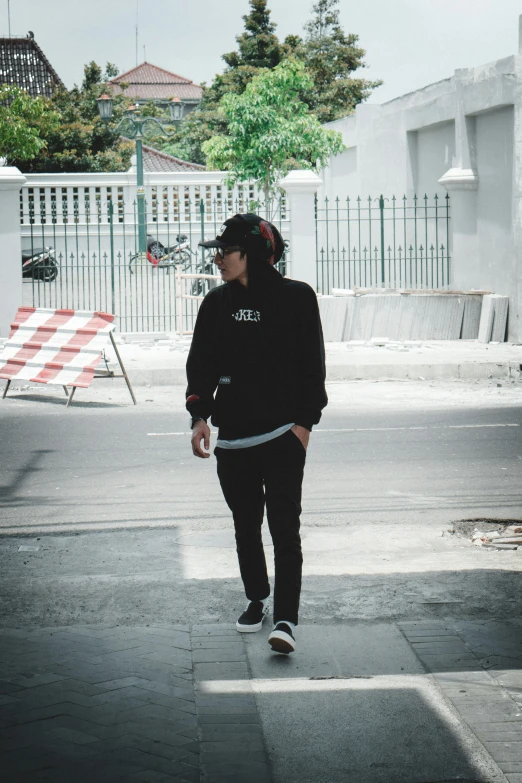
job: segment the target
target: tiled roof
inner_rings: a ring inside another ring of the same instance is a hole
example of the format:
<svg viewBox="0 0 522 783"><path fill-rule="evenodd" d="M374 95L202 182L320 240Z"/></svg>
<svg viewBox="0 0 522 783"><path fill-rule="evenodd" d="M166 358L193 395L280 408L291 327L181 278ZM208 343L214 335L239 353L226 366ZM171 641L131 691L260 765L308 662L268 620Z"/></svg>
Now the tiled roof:
<svg viewBox="0 0 522 783"><path fill-rule="evenodd" d="M142 146L143 154L143 160L144 170L150 172L190 171L204 171L205 167L201 165L183 160L153 148L144 145Z"/></svg>
<svg viewBox="0 0 522 783"><path fill-rule="evenodd" d="M186 100L194 99L197 102L202 98L202 88L196 85L178 84L145 85L141 84L135 85L131 85L123 91L119 86L111 84L113 93L116 95L122 93L129 98L138 99L142 99L169 100L176 97Z"/></svg>
<svg viewBox="0 0 522 783"><path fill-rule="evenodd" d="M140 83L145 84L164 84L181 83L192 84L191 80L149 63L145 62L134 68L115 77L111 82L118 82L122 81L136 84Z"/></svg>
<svg viewBox="0 0 522 783"><path fill-rule="evenodd" d="M115 95L122 91L119 83L125 83L129 86L124 90L124 94L129 97L134 98L167 100L176 97L187 100L193 99L197 100L201 98L203 90L199 85L194 84L191 80L146 62L116 77L109 82Z"/></svg>
<svg viewBox="0 0 522 783"><path fill-rule="evenodd" d="M27 37L0 38L0 84L15 85L24 89L33 97L42 96L51 97L55 88L59 86L64 87L63 83L32 36Z"/></svg>

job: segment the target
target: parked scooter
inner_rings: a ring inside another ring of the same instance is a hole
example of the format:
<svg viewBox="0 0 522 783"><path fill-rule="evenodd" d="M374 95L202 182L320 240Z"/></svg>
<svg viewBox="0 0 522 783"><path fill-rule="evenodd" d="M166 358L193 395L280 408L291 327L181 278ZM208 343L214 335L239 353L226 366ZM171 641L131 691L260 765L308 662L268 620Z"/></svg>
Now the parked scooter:
<svg viewBox="0 0 522 783"><path fill-rule="evenodd" d="M208 291L219 285L217 280L210 280L207 278L196 278L193 282L191 288L192 296L204 297ZM214 256L215 252L212 248L205 261L203 272L206 275L218 276L214 264ZM201 271L200 264L198 266L197 272Z"/></svg>
<svg viewBox="0 0 522 783"><path fill-rule="evenodd" d="M55 251L51 246L43 248L34 248L31 250L22 251L22 273L24 278L30 277L36 280L40 280L50 282L56 279L58 275L58 265L54 255Z"/></svg>
<svg viewBox="0 0 522 783"><path fill-rule="evenodd" d="M191 256L190 245L187 235L176 235L176 245L165 247L160 240L151 235L147 235L147 260L154 266L160 268L166 268L168 272L171 267L180 266L185 269L191 264ZM130 259L129 264L129 268L131 275L133 272L133 267L139 260L139 254L135 254Z"/></svg>

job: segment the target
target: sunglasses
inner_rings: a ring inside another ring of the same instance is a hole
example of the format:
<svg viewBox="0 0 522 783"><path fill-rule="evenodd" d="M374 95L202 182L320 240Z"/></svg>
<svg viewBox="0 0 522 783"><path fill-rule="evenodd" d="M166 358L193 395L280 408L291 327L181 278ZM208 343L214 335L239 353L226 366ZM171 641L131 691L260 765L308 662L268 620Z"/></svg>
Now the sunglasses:
<svg viewBox="0 0 522 783"><path fill-rule="evenodd" d="M215 248L216 251L219 256L224 260L225 256L229 254L237 251L242 249L240 247L232 246L234 247L229 247L225 248L219 247Z"/></svg>

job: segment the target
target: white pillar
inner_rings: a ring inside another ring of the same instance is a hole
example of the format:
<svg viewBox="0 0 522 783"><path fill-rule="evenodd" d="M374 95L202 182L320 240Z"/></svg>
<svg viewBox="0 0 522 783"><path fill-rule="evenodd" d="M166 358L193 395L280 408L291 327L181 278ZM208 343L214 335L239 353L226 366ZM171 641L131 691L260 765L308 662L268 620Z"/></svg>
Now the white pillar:
<svg viewBox="0 0 522 783"><path fill-rule="evenodd" d="M438 181L451 195L450 203L452 232L453 239L450 281L450 287L467 289L477 287L476 270L478 259L478 242L476 192L479 186L479 179L477 169L475 139L475 118L465 115L464 99L466 71L462 69L455 72L456 105L455 126L455 156L452 167Z"/></svg>
<svg viewBox="0 0 522 783"><path fill-rule="evenodd" d="M322 184L322 180L315 172L308 170L292 170L284 179L279 182L280 187L286 191L290 210L290 233L291 275L292 279L304 281L317 290L316 237L314 195Z"/></svg>
<svg viewBox="0 0 522 783"><path fill-rule="evenodd" d="M26 181L25 176L15 167L0 166L0 336L4 337L9 335L11 324L18 308L23 304L22 299L21 238L20 215L20 190Z"/></svg>

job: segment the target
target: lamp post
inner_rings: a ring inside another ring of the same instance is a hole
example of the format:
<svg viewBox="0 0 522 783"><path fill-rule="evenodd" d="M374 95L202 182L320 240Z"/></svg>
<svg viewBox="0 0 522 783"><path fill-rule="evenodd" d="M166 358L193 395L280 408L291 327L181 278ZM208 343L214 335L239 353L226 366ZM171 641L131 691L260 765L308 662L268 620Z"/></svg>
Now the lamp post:
<svg viewBox="0 0 522 783"><path fill-rule="evenodd" d="M139 254L146 254L147 245L146 208L145 201L145 194L143 170L143 161L142 142L146 125L154 125L160 128L163 136L169 137L175 134L166 132L161 122L153 117L142 117L138 105L128 111L127 116L123 117L113 130L115 134L126 124L128 129L125 134L136 141L137 190L138 234ZM107 124L113 115L113 100L109 95L103 94L97 101L99 116ZM178 122L182 116L183 107L179 98L175 98L169 102L169 114L172 122Z"/></svg>

